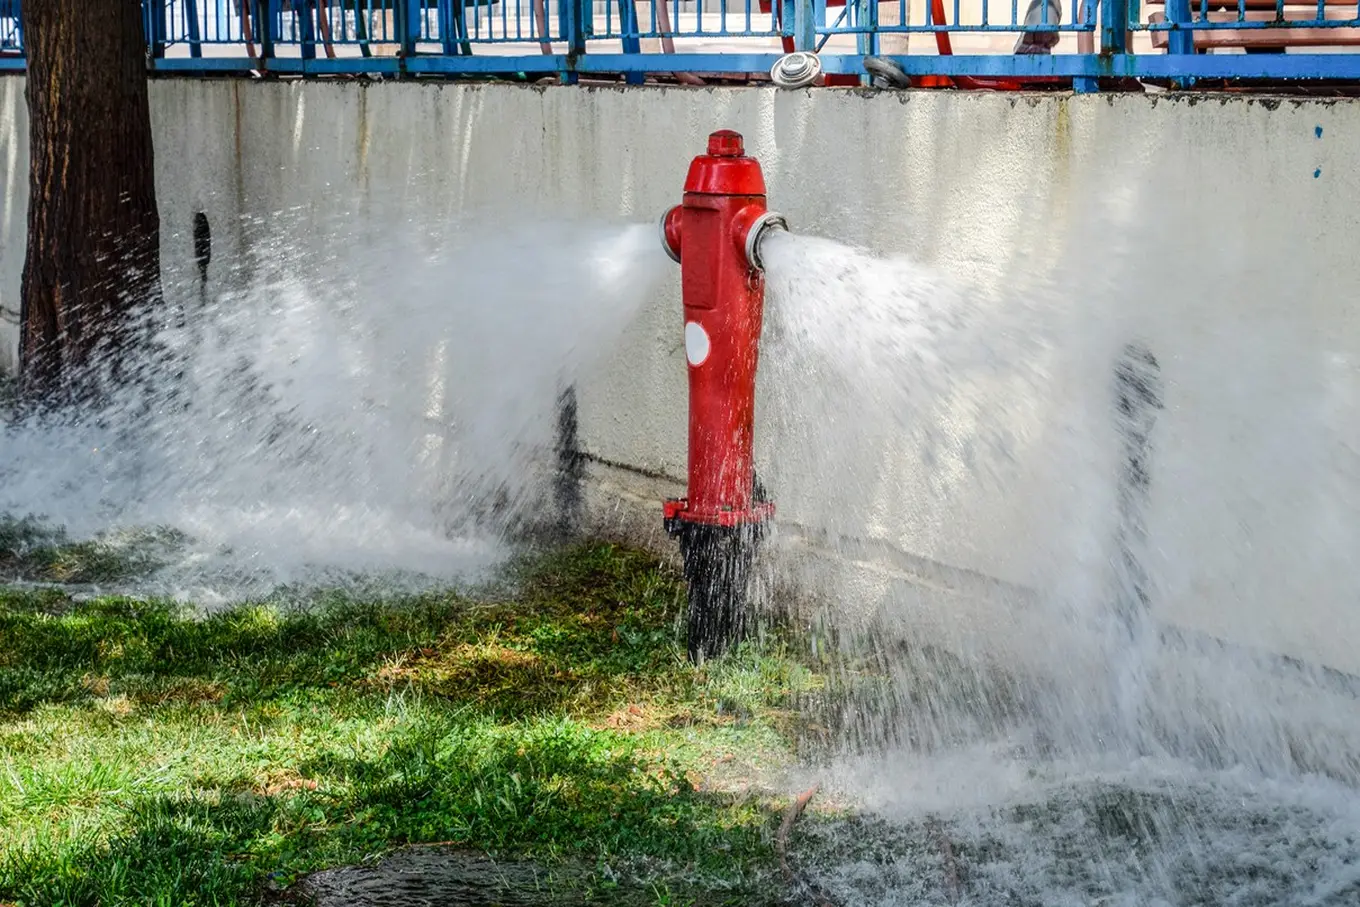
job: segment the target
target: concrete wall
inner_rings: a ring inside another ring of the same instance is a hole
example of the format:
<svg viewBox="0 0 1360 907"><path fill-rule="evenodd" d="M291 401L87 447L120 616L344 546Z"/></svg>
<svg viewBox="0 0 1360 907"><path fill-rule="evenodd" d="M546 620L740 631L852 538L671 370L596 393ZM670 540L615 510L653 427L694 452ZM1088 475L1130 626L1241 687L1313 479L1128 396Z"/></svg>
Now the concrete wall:
<svg viewBox="0 0 1360 907"><path fill-rule="evenodd" d="M167 270L189 271L191 214L204 209L216 227L216 257L229 261L255 243L248 219L290 209L303 245L316 225L379 210L435 215L479 208L651 221L677 200L686 165L715 127L740 129L765 168L771 201L799 230L916 258L973 284L984 298L1052 301L1071 327L1070 348L1059 342L1050 373L1071 380L1045 401L1013 400L1030 429L1006 480L932 494L911 450L886 446L828 451L828 459L874 475L875 483L844 488L781 466L767 445L761 455L792 537L831 533L799 559L829 565L829 587L952 634L979 627L993 637L1028 637L1051 652L1053 615L1025 629L1022 605L996 606L994 581L1056 590L1070 603L1094 596L1105 534L1115 448L1070 443L1072 426L1104 417L1108 394L1091 386L1117 333L1137 332L1156 348L1173 389L1160 422L1155 500L1149 520L1162 616L1175 623L1360 672L1360 608L1355 602L1360 433L1360 321L1349 302L1360 275L1351 226L1360 204L1360 178L1347 152L1360 144L1360 104L1288 100L823 91L537 88L503 86L157 80L153 95ZM678 280L671 280L610 361L581 389L582 436L589 452L610 462L676 478L684 473L684 362L678 339ZM12 356L26 189L21 81L0 79L0 153L5 205L0 221L0 357ZM596 466L596 502L613 502L639 526L656 527L655 495L677 486Z"/></svg>
<svg viewBox="0 0 1360 907"><path fill-rule="evenodd" d="M0 78L0 186L3 192L3 209L0 213L0 373L12 374L16 366L20 282L23 268L28 193L27 114L23 91L24 80L20 78Z"/></svg>

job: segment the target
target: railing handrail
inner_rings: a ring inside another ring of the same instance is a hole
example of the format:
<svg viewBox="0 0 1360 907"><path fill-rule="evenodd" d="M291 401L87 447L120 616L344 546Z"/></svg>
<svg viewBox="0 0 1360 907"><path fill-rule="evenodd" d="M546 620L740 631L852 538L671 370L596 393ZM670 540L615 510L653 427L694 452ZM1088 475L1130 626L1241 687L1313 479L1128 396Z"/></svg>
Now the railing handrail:
<svg viewBox="0 0 1360 907"><path fill-rule="evenodd" d="M1069 82L1078 91L1117 89L1123 79L1160 80L1181 85L1207 80L1360 81L1360 54L1310 53L1224 55L1196 52L1206 46L1360 45L1360 0L1089 0L1071 0L1053 17L1045 0L920 0L243 0L144 0L150 64L158 72L246 72L306 75L374 72L398 76L495 74L554 75L569 83L583 75L620 76L639 83L646 74L740 74L764 78L781 55L794 51L818 52L821 71L830 83L866 82L891 67L905 83L1004 88ZM0 70L23 69L20 0L0 0ZM955 53L952 39L985 41L1009 34L1036 53ZM935 41L939 54L906 53L888 45L917 36ZM1077 52L1051 53L1050 44L1077 39ZM865 63L872 56L885 60L876 68ZM1135 38L1149 46L1135 50Z"/></svg>

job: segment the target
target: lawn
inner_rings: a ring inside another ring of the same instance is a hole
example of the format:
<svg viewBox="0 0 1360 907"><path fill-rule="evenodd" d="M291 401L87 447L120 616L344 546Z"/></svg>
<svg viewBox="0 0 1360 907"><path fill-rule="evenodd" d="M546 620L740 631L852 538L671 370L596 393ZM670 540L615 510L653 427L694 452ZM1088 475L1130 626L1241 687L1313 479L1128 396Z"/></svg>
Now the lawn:
<svg viewBox="0 0 1360 907"><path fill-rule="evenodd" d="M312 870L360 863L406 845L431 843L588 869L574 881L578 894L605 899L622 874L648 879L653 903L768 904L778 895L781 878L774 840L786 800L771 781L794 760L795 702L817 696L825 681L810 659L773 636L700 670L685 662L682 635L683 585L675 572L640 550L592 542L519 560L493 590L418 595L375 603L330 593L304 608L260 600L204 617L172 603L108 597L77 601L63 588L0 587L0 905L229 905L267 902ZM59 580L138 568L52 536L23 546L0 537L0 572Z"/></svg>

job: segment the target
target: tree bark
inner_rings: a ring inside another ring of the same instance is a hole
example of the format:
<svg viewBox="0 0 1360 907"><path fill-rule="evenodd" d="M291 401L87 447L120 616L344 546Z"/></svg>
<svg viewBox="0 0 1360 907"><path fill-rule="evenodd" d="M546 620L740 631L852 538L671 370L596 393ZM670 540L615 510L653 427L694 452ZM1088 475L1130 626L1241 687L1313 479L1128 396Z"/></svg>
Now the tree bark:
<svg viewBox="0 0 1360 907"><path fill-rule="evenodd" d="M129 358L136 355L133 330L135 312L160 300L159 234L142 6L139 0L24 0L22 11L28 66L26 89L30 121L30 194L26 258L22 277L20 354L22 391L27 400L43 404L87 402L100 392L103 379L123 380Z"/></svg>

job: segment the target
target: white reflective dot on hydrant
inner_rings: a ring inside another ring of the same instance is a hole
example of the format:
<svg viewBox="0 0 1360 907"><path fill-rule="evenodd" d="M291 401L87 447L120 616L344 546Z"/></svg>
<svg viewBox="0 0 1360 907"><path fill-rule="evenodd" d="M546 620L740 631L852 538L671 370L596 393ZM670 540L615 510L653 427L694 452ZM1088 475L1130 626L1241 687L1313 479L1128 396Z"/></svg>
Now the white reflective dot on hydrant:
<svg viewBox="0 0 1360 907"><path fill-rule="evenodd" d="M688 322L685 327L685 347L687 359L691 367L700 365L708 358L711 348L710 338L702 326L696 322Z"/></svg>

